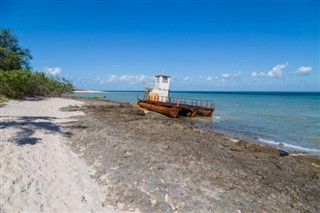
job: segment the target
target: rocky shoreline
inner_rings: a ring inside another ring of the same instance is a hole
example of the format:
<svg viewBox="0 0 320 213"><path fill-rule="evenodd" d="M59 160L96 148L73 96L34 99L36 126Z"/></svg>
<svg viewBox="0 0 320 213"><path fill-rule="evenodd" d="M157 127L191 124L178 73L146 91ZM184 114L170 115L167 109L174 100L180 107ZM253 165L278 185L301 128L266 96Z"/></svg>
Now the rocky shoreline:
<svg viewBox="0 0 320 213"><path fill-rule="evenodd" d="M66 111L83 111L87 115L77 117L77 121L70 122L65 129L70 133L70 148L84 158L92 170L92 176L106 191L106 199L104 205L110 205L122 210L148 212L320 212L320 157L302 156L293 156L281 157L279 151L273 148L243 141L237 141L226 135L205 131L189 125L180 119L174 119L152 112L147 113L129 104L106 101L89 100L82 107L72 106L62 109Z"/></svg>

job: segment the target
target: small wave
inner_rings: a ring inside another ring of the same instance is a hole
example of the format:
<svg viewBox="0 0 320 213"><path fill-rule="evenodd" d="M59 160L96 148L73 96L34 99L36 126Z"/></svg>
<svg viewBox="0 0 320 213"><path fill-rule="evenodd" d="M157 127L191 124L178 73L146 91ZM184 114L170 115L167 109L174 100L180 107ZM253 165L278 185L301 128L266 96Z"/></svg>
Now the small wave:
<svg viewBox="0 0 320 213"><path fill-rule="evenodd" d="M221 116L213 116L214 119L220 120L221 118Z"/></svg>
<svg viewBox="0 0 320 213"><path fill-rule="evenodd" d="M264 143L265 143L279 147L286 149L297 151L299 151L308 152L308 153L320 155L320 149L308 148L295 145L284 143L274 141L270 140L267 140L259 138L258 140Z"/></svg>

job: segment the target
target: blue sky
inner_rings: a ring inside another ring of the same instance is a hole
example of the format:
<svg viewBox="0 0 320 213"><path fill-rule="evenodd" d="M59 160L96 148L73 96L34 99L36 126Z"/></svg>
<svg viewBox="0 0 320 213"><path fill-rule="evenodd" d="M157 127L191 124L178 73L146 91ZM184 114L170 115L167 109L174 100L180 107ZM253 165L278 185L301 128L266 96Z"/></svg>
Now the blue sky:
<svg viewBox="0 0 320 213"><path fill-rule="evenodd" d="M243 1L229 0L184 0L92 0L71 1L67 0L1 0L1 28L10 28L14 30L22 46L30 48L33 56L32 65L35 70L41 70L54 75L70 78L77 87L89 89L122 90L142 90L145 84L152 81L155 74L166 74L173 77L171 90L239 91L320 91L319 50L320 8L318 0L247 0Z"/></svg>

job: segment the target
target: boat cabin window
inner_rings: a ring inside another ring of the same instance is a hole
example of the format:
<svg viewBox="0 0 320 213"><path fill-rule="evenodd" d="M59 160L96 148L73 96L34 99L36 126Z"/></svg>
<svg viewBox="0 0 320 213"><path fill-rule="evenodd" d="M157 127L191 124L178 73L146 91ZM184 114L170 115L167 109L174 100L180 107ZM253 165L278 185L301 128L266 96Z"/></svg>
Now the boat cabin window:
<svg viewBox="0 0 320 213"><path fill-rule="evenodd" d="M168 77L163 77L162 82L163 83L168 83Z"/></svg>

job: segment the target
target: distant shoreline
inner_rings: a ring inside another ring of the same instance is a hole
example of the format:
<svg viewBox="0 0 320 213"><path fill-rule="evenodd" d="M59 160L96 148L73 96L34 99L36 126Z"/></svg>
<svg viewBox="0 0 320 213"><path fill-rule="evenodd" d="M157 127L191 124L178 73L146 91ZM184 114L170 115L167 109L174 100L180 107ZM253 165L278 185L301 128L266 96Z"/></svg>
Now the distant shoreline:
<svg viewBox="0 0 320 213"><path fill-rule="evenodd" d="M73 93L105 93L103 91L93 90L74 90Z"/></svg>

